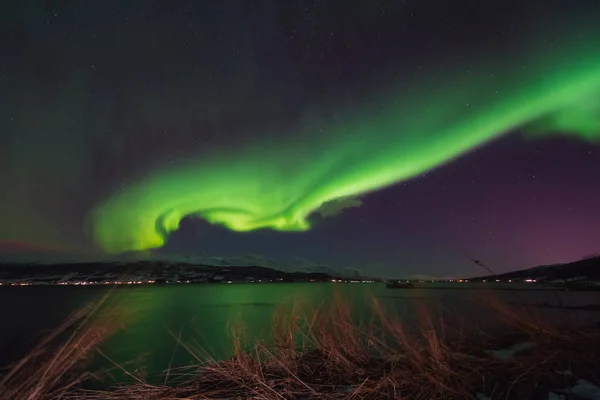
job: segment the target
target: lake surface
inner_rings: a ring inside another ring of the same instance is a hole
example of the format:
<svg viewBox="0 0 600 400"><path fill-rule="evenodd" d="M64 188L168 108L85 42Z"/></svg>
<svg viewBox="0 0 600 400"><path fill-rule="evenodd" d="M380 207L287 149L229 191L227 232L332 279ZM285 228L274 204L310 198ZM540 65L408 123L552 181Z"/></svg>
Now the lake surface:
<svg viewBox="0 0 600 400"><path fill-rule="evenodd" d="M273 317L278 309L291 309L293 304L301 305L305 313L312 313L315 309L333 298L341 298L351 307L358 319L366 319L373 316L372 302L376 301L390 314L403 319L408 325L415 324L424 310L435 310L451 317L462 318L470 329L480 326L491 325L497 322L497 315L489 310L489 299L521 309L523 303L580 306L600 303L600 292L574 292L539 290L480 290L489 286L473 284L444 284L441 288L429 287L410 289L387 289L384 284L282 283L274 284L152 285L119 288L110 292L110 303L128 316L126 327L108 340L104 346L105 353L118 363L128 362L129 369L143 368L151 373L157 373L169 366L183 366L194 362L194 356L177 344L176 336L182 341L203 349L216 358L225 358L232 353L231 329L241 323L249 340L256 338L268 338L272 330ZM60 324L66 317L84 304L98 300L110 290L103 287L32 287L0 287L0 318L2 325L0 332L0 360L4 364L21 356L47 332ZM539 317L558 322L568 322L581 325L596 324L600 321L600 312L579 310L566 312L560 309L534 307L529 310Z"/></svg>

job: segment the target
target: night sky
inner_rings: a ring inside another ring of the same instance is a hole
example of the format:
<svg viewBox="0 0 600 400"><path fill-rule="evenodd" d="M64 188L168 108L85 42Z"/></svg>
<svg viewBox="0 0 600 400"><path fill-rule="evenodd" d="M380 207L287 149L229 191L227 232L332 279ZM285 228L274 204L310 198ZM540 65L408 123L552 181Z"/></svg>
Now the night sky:
<svg viewBox="0 0 600 400"><path fill-rule="evenodd" d="M56 2L24 0L0 3L0 260L102 260L126 255L133 258L236 256L253 255L292 265L320 264L384 275L452 276L479 272L466 256L476 257L499 271L574 260L600 251L600 4L596 1L316 1L144 1L98 2L76 0Z"/></svg>

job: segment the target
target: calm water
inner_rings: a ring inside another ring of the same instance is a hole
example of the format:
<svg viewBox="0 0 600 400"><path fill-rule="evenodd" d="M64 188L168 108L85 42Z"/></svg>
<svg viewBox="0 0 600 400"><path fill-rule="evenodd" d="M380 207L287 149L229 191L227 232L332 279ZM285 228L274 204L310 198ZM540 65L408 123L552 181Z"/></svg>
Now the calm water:
<svg viewBox="0 0 600 400"><path fill-rule="evenodd" d="M169 365L180 366L193 362L193 357L177 343L173 335L178 336L185 342L193 342L217 358L227 357L231 351L231 337L228 333L237 322L242 322L249 338L269 338L274 313L278 308L290 306L296 301L309 312L336 295L344 299L351 305L357 317L365 319L372 315L371 300L376 299L390 314L396 314L408 324L414 324L421 310L428 309L458 315L471 326L493 324L496 317L489 310L484 299L492 296L502 302L516 304L522 303L583 305L600 304L600 292L554 292L537 290L521 291L452 290L431 288L403 290L388 289L382 284L323 284L259 284L148 286L120 288L111 292L112 304L116 304L128 317L127 327L113 336L104 346L105 353L119 363L130 362L129 368L144 368L150 373L159 372ZM14 288L0 288L0 295L2 328L0 332L0 357L4 363L20 356L47 331L58 325L72 312L85 303L101 298L108 289L84 287L18 287ZM568 317L576 324L590 324L600 322L600 313L587 311L571 311ZM535 308L536 314L556 321L567 318L564 310ZM469 288L478 289L474 284Z"/></svg>

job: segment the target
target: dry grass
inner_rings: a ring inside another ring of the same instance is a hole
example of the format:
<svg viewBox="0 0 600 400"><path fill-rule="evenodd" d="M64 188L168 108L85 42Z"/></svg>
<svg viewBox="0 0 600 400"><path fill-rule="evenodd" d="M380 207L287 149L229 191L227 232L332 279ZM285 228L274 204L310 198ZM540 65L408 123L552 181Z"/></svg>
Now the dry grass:
<svg viewBox="0 0 600 400"><path fill-rule="evenodd" d="M573 378L556 373L569 369L576 377L590 379L600 376L600 368L596 359L600 352L600 335L598 331L549 326L537 320L525 309L522 313L489 298L489 305L506 327L507 335L495 336L488 333L464 328L462 323L451 324L447 319L428 311L422 311L419 324L407 326L400 320L389 316L379 303L373 302L371 318L364 323L357 323L350 306L341 299L337 298L309 313L297 303L291 308L283 307L275 313L273 321L273 339L268 343L247 343L242 325L231 326L235 356L226 360L213 360L191 343L179 343L198 359L196 367L169 371L176 379L169 384L151 385L135 377L133 382L104 391L81 390L81 382L93 376L83 371L72 378L81 360L91 354L98 344L114 330L115 325L100 324L89 316L91 309L85 309L67 322L0 381L0 398L6 399L48 400L61 399L102 399L113 400L136 399L161 400L185 399L471 399L476 392L486 393L495 399L524 399L547 398L548 390L567 387ZM41 352L73 323L83 318L84 322L52 356L37 363ZM508 360L503 360L487 353L485 349L502 348L520 341L532 342L532 347Z"/></svg>
<svg viewBox="0 0 600 400"><path fill-rule="evenodd" d="M117 307L105 307L108 299L108 294L97 303L85 306L69 317L63 324L46 336L23 358L11 367L8 371L0 380L0 399L38 400L43 399L57 399L62 398L77 388L83 382L96 376L83 368L86 360L98 349L98 345L120 328L124 326L124 318L116 312Z"/></svg>

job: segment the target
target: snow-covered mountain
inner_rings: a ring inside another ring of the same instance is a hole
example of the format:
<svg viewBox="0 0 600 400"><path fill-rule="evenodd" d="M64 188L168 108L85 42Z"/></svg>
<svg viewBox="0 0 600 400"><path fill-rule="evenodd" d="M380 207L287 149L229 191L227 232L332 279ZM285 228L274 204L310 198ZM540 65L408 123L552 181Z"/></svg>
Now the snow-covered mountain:
<svg viewBox="0 0 600 400"><path fill-rule="evenodd" d="M115 255L106 255L74 256L66 254L48 253L24 254L13 253L0 255L0 263L11 264L36 264L43 265L76 264L108 263L125 264L144 261L178 264L182 263L189 264L220 267L229 266L255 266L264 267L286 272L325 273L337 276L356 275L350 271L330 267L322 264L318 264L306 259L297 257L284 261L272 260L257 254L214 256L199 256L161 253L155 252L134 252Z"/></svg>
<svg viewBox="0 0 600 400"><path fill-rule="evenodd" d="M215 258L211 258L202 263L195 263L175 261L168 261L102 262L80 263L42 264L5 263L0 265L0 284L94 284L145 283L185 283L218 282L321 282L344 278L338 275L332 275L320 272L291 272L251 263L252 259L238 260ZM236 260L243 265L231 264Z"/></svg>

